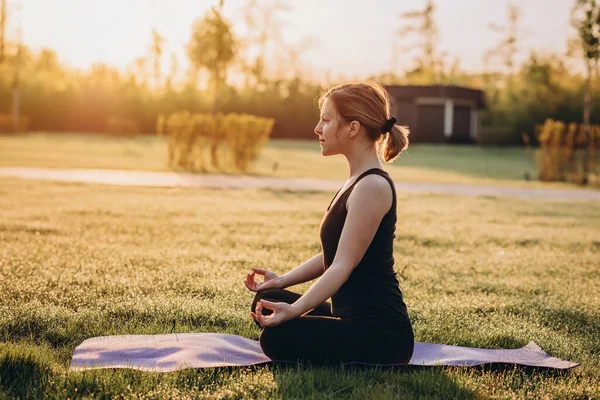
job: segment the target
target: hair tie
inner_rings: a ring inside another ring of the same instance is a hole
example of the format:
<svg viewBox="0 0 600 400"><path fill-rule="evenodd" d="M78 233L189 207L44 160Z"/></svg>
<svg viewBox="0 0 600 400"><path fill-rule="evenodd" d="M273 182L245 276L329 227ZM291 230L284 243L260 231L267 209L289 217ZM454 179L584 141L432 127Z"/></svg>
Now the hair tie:
<svg viewBox="0 0 600 400"><path fill-rule="evenodd" d="M384 134L390 131L396 123L397 122L396 118L392 116L393 117L389 118L383 126L382 129L382 134Z"/></svg>

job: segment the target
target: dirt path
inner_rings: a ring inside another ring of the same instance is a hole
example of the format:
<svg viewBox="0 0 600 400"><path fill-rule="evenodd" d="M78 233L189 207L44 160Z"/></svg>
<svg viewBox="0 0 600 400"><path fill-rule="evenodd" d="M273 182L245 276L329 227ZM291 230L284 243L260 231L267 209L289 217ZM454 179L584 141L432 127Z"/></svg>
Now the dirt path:
<svg viewBox="0 0 600 400"><path fill-rule="evenodd" d="M95 169L60 169L17 167L1 167L0 176L78 182L97 183L115 185L160 187L202 187L225 188L258 188L263 187L293 190L304 190L335 191L343 185L344 181L303 178L286 178L218 175L204 175L185 173ZM481 195L496 196L510 196L554 200L579 200L600 201L600 191L581 189L526 188L454 184L430 183L396 182L396 189L401 192L422 193L426 192L475 196Z"/></svg>

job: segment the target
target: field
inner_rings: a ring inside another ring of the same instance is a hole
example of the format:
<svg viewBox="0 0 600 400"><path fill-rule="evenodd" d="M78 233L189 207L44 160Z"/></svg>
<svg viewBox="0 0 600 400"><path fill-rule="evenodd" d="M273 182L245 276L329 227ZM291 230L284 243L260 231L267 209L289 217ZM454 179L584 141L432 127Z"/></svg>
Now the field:
<svg viewBox="0 0 600 400"><path fill-rule="evenodd" d="M252 265L284 273L320 251L317 230L320 219L334 193L242 190L131 188L1 178L0 191L0 398L76 398L306 398L588 398L600 398L600 210L597 203L535 201L510 198L399 194L395 253L397 270L418 341L491 348L517 348L533 340L551 355L582 364L567 372L543 372L512 368L500 370L452 368L398 371L314 368L285 369L272 366L185 371L163 374L108 370L66 373L74 348L86 338L103 335L182 332L223 332L258 339L260 332L249 314L252 295L242 281ZM143 155L139 164L128 164L133 157L120 157L116 146L110 160L121 160L120 168L161 169L161 162ZM54 166L68 166L69 158L45 148L45 165L51 159ZM91 157L87 166L115 166L104 159ZM27 164L40 162L41 149L32 148ZM289 288L304 293L309 283ZM269 147L271 152L286 151L282 145ZM0 158L5 166L16 161L4 156Z"/></svg>
<svg viewBox="0 0 600 400"><path fill-rule="evenodd" d="M64 168L99 168L158 171L169 170L167 163L167 148L164 137L144 136L136 138L123 138L84 134L37 134L0 137L0 166L22 166ZM386 167L392 178L399 181L418 182L435 182L532 187L573 187L573 185L555 183L551 184L524 180L525 172L533 179L537 179L537 169L533 155L521 147L491 148L471 146L431 145L414 144L393 163ZM263 150L251 174L284 177L295 177L337 179L343 180L348 178L347 164L343 156L323 157L320 153L319 145L316 138L312 141L282 140L271 140Z"/></svg>

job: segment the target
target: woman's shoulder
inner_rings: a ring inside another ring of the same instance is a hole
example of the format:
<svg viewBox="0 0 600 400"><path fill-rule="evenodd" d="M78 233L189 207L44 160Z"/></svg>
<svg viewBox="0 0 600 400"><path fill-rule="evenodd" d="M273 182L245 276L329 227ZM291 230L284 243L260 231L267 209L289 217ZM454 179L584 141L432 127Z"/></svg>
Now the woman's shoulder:
<svg viewBox="0 0 600 400"><path fill-rule="evenodd" d="M385 193L391 194L394 188L394 185L392 179L386 171L381 170L381 173L371 173L362 177L355 186L355 190L367 192L372 191L379 194L385 195Z"/></svg>
<svg viewBox="0 0 600 400"><path fill-rule="evenodd" d="M392 204L394 196L393 193L393 188L388 179L380 174L373 173L365 176L357 182L350 195L349 200L359 203L367 203L371 205L375 204L382 207L387 208Z"/></svg>

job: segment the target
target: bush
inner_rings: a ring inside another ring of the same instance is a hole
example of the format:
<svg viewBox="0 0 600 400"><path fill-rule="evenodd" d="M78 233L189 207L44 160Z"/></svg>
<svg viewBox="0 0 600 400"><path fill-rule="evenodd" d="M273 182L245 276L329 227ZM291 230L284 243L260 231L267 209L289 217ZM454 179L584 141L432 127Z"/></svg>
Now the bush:
<svg viewBox="0 0 600 400"><path fill-rule="evenodd" d="M261 118L245 114L230 114L230 118L224 118L227 128L223 131L225 142L232 154L235 167L240 170L247 170L251 163L257 159L259 151L267 140L272 130L274 123L274 119Z"/></svg>
<svg viewBox="0 0 600 400"><path fill-rule="evenodd" d="M538 163L539 179L543 181L559 181L598 185L600 173L598 159L598 155L600 140L600 125L590 125L590 135L586 135L584 125L574 123L566 124L564 122L547 119L543 125L536 126L536 137L540 147L536 154L536 158Z"/></svg>
<svg viewBox="0 0 600 400"><path fill-rule="evenodd" d="M273 119L235 113L227 114L219 113L215 115L198 113L194 114L187 111L172 113L168 116L160 115L157 121L157 133L169 136L168 147L168 162L170 166L175 166L193 170L207 170L210 164L214 169L226 169L231 168L243 171L248 170L257 158L260 150L271 134L274 123Z"/></svg>

